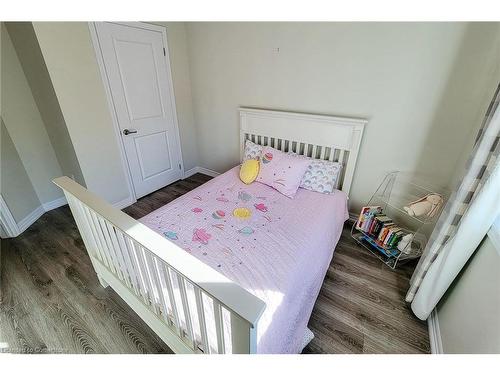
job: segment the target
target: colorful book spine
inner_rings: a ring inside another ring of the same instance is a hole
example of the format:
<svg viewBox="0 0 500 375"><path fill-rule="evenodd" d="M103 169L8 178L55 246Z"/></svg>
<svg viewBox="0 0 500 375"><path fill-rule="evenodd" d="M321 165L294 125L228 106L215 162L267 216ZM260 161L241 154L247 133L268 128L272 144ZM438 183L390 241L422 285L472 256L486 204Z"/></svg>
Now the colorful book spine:
<svg viewBox="0 0 500 375"><path fill-rule="evenodd" d="M398 243L405 233L400 227L396 226L394 222L389 217L382 213L382 208L379 206L367 206L362 208L355 227L366 234L371 239L371 243L375 244L380 247L388 250L396 247Z"/></svg>
<svg viewBox="0 0 500 375"><path fill-rule="evenodd" d="M380 206L366 206L368 207L363 207L359 216L356 226L357 229L362 231L367 232L370 230L372 223L373 225L374 216L381 213L382 210Z"/></svg>

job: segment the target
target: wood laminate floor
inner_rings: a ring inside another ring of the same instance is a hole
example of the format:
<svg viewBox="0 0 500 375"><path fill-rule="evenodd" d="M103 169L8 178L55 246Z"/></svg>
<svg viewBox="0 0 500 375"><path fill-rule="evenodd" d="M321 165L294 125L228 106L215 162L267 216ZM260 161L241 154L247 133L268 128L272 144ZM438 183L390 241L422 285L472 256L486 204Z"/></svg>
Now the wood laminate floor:
<svg viewBox="0 0 500 375"><path fill-rule="evenodd" d="M111 288L104 289L100 286L68 207L64 206L46 213L19 237L2 241L1 257L0 352L29 353L172 353L169 349L120 298ZM312 314L309 326L315 334L313 341L304 349L304 353L429 353L427 325L413 316L404 299L412 269L410 265L393 272L352 240L346 224ZM141 217L207 181L210 177L199 174L180 181L142 198L124 211L135 218Z"/></svg>

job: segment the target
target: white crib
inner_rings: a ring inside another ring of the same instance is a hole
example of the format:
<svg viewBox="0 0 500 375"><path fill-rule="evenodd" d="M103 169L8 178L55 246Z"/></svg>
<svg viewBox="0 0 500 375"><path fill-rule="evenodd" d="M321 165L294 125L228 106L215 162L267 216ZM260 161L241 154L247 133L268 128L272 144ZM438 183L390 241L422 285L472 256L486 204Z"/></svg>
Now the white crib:
<svg viewBox="0 0 500 375"><path fill-rule="evenodd" d="M256 353L256 324L265 307L264 302L147 227L115 208L68 177L55 178L54 183L63 190L84 242L92 263L103 287L111 286L120 296L154 331L175 353Z"/></svg>
<svg viewBox="0 0 500 375"><path fill-rule="evenodd" d="M111 286L130 307L142 318L175 353L255 353L257 324L265 308L264 302L168 240L109 204L68 177L61 177L53 180L64 192L99 280L104 287ZM285 151L292 151L314 158L341 162L344 167L339 188L349 194L366 119L359 119L244 108L240 108L240 148L243 153L245 139L251 139L258 144L268 144Z"/></svg>

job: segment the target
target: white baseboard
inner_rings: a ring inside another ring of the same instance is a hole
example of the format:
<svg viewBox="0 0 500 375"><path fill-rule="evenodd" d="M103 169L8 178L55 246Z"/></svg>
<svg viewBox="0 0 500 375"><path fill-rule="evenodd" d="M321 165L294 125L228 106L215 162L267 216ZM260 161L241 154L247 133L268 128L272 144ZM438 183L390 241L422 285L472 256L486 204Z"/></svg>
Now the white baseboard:
<svg viewBox="0 0 500 375"><path fill-rule="evenodd" d="M188 178L197 173L198 173L198 168L200 167L195 167L184 171L184 179Z"/></svg>
<svg viewBox="0 0 500 375"><path fill-rule="evenodd" d="M4 233L2 233L2 238L7 238L16 237L19 233L19 229L17 224L11 212L6 203L0 194L0 220L2 227Z"/></svg>
<svg viewBox="0 0 500 375"><path fill-rule="evenodd" d="M201 173L212 177L216 177L216 176L220 175L220 173L213 170L202 167L197 166L184 172L184 179L188 178L197 173Z"/></svg>
<svg viewBox="0 0 500 375"><path fill-rule="evenodd" d="M46 212L43 206L39 206L27 216L17 223L17 225L19 229L19 235L23 232L37 220Z"/></svg>
<svg viewBox="0 0 500 375"><path fill-rule="evenodd" d="M64 196L62 197L57 199L50 202L49 202L42 204L42 206L45 212L55 209L67 204L66 198Z"/></svg>
<svg viewBox="0 0 500 375"><path fill-rule="evenodd" d="M67 204L66 198L64 197L59 198L41 205L36 208L29 214L18 222L15 221L11 213L2 197L0 195L0 204L2 211L2 225L7 233L6 232L7 237L15 237L21 234L43 215L44 213L62 206Z"/></svg>
<svg viewBox="0 0 500 375"><path fill-rule="evenodd" d="M438 315L435 308L431 313L427 320L428 325L429 337L431 349L431 354L444 354L441 337L439 324Z"/></svg>
<svg viewBox="0 0 500 375"><path fill-rule="evenodd" d="M122 200L112 204L115 208L120 209L120 210L131 205L137 201L137 200L134 199L130 197L128 197Z"/></svg>

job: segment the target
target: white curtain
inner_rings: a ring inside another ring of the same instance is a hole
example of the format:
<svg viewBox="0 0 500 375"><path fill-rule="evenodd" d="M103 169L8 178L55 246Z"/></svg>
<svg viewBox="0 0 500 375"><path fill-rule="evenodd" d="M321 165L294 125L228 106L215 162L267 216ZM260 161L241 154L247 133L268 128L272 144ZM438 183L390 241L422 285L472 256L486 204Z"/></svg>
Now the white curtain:
<svg viewBox="0 0 500 375"><path fill-rule="evenodd" d="M499 86L487 112L482 128L479 132L473 152L468 161L465 173L461 181L447 203L437 223L411 280L406 300L411 303L412 309L416 316L423 320L427 318L467 261L474 252L500 212L500 167L498 155L500 150L499 139L500 131Z"/></svg>
<svg viewBox="0 0 500 375"><path fill-rule="evenodd" d="M416 316L423 320L427 318L460 271L474 252L500 212L500 164L497 165L474 202L463 217L456 234L451 240L447 242L428 270L413 300L411 307Z"/></svg>

